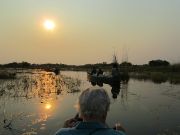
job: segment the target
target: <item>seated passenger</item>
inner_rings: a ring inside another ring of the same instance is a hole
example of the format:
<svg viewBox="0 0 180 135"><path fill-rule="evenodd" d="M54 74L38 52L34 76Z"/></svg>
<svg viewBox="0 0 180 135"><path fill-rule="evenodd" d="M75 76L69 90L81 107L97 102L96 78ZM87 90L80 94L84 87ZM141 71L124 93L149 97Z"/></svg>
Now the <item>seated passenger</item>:
<svg viewBox="0 0 180 135"><path fill-rule="evenodd" d="M103 75L103 72L101 68L100 67L97 73L97 76L102 75Z"/></svg>
<svg viewBox="0 0 180 135"><path fill-rule="evenodd" d="M120 79L120 74L119 70L118 65L117 63L114 63L112 69L112 75L113 79L118 80Z"/></svg>
<svg viewBox="0 0 180 135"><path fill-rule="evenodd" d="M79 98L77 108L79 112L81 119L76 117L77 118L73 118L66 121L64 125L64 128L60 129L55 135L125 135L124 130L120 125L121 124L116 124L116 128L115 129L111 128L110 129L106 123L106 119L107 113L109 109L110 103L110 99L108 95L104 89L100 88L95 88L93 89L87 89L81 93L80 97ZM78 120L82 120L83 121L78 121Z"/></svg>
<svg viewBox="0 0 180 135"><path fill-rule="evenodd" d="M94 66L91 72L91 75L93 75L97 74L97 71L95 67Z"/></svg>

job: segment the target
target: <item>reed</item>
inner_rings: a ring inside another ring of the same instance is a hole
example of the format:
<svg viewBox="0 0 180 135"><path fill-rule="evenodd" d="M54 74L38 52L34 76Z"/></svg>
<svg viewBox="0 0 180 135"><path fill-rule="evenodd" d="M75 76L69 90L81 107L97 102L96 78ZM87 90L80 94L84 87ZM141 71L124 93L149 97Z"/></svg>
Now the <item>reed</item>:
<svg viewBox="0 0 180 135"><path fill-rule="evenodd" d="M140 73L135 72L131 72L130 75L130 77L135 79L142 80L150 80L156 83L160 83L167 82L167 81L171 83L172 84L180 84L180 75L176 73L172 73L171 71L171 73L159 72L138 72Z"/></svg>

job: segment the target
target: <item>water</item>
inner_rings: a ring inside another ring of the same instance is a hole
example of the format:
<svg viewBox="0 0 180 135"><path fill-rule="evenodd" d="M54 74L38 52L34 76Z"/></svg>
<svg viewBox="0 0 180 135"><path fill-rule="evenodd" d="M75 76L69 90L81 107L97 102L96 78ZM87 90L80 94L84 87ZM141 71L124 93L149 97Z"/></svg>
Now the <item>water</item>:
<svg viewBox="0 0 180 135"><path fill-rule="evenodd" d="M87 81L87 76L86 72L62 72L60 76L55 76L54 74L35 70L29 70L18 74L17 79L13 80L0 80L0 135L33 135L37 134L50 135L55 133L63 124L66 119L73 117L76 113L75 105L78 97L81 91L89 87L92 87L90 82ZM103 86L107 91L111 99L111 103L110 110L107 117L107 124L112 127L116 122L120 122L126 129L128 135L140 135L173 134L173 132L180 135L180 85L174 85L167 83L156 84L149 81L142 81L130 79L128 83L122 84L120 91L115 100L112 96L111 89L112 89L110 85L104 84Z"/></svg>

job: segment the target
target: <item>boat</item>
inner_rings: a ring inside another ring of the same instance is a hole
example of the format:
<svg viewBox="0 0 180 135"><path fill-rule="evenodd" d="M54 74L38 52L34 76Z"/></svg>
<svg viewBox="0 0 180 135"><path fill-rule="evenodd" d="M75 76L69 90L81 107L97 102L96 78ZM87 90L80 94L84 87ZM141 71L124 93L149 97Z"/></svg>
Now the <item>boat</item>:
<svg viewBox="0 0 180 135"><path fill-rule="evenodd" d="M88 81L96 83L100 82L98 83L103 83L110 84L112 79L112 77L110 76L101 75L97 76L96 74L92 74L92 75L89 73L87 73L87 75Z"/></svg>
<svg viewBox="0 0 180 135"><path fill-rule="evenodd" d="M87 71L87 75L88 81L89 81L93 83L101 84L102 83L113 85L115 83L120 83L121 81L126 82L128 82L129 78L129 77L128 73L125 73L121 72L120 71L119 76L114 77L111 75L101 75L97 76L97 74L92 74L88 72Z"/></svg>
<svg viewBox="0 0 180 135"><path fill-rule="evenodd" d="M128 72L123 71L123 73L120 69L119 71L119 64L117 58L117 57L114 53L113 57L112 68L111 74L108 75L104 74L103 75L103 70L99 76L96 69L94 66L91 72L87 72L87 77L90 82L95 85L96 84L100 84L102 87L103 83L113 85L121 82L122 81L126 83L129 81L129 76Z"/></svg>

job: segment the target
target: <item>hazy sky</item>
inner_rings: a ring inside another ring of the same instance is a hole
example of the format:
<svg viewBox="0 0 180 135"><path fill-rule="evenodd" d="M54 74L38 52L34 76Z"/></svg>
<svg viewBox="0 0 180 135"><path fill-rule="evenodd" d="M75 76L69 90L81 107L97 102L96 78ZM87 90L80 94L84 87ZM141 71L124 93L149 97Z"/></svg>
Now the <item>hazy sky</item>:
<svg viewBox="0 0 180 135"><path fill-rule="evenodd" d="M171 62L180 62L180 0L0 0L0 63L7 63L15 61L17 62L26 61L33 63L56 63L75 64L96 63L104 61L111 62L114 51L117 55L120 62L128 57L128 60L134 64L141 64L146 63L150 60L155 59L165 59ZM42 25L45 18L54 20L56 26L53 31L48 31L44 29Z"/></svg>

